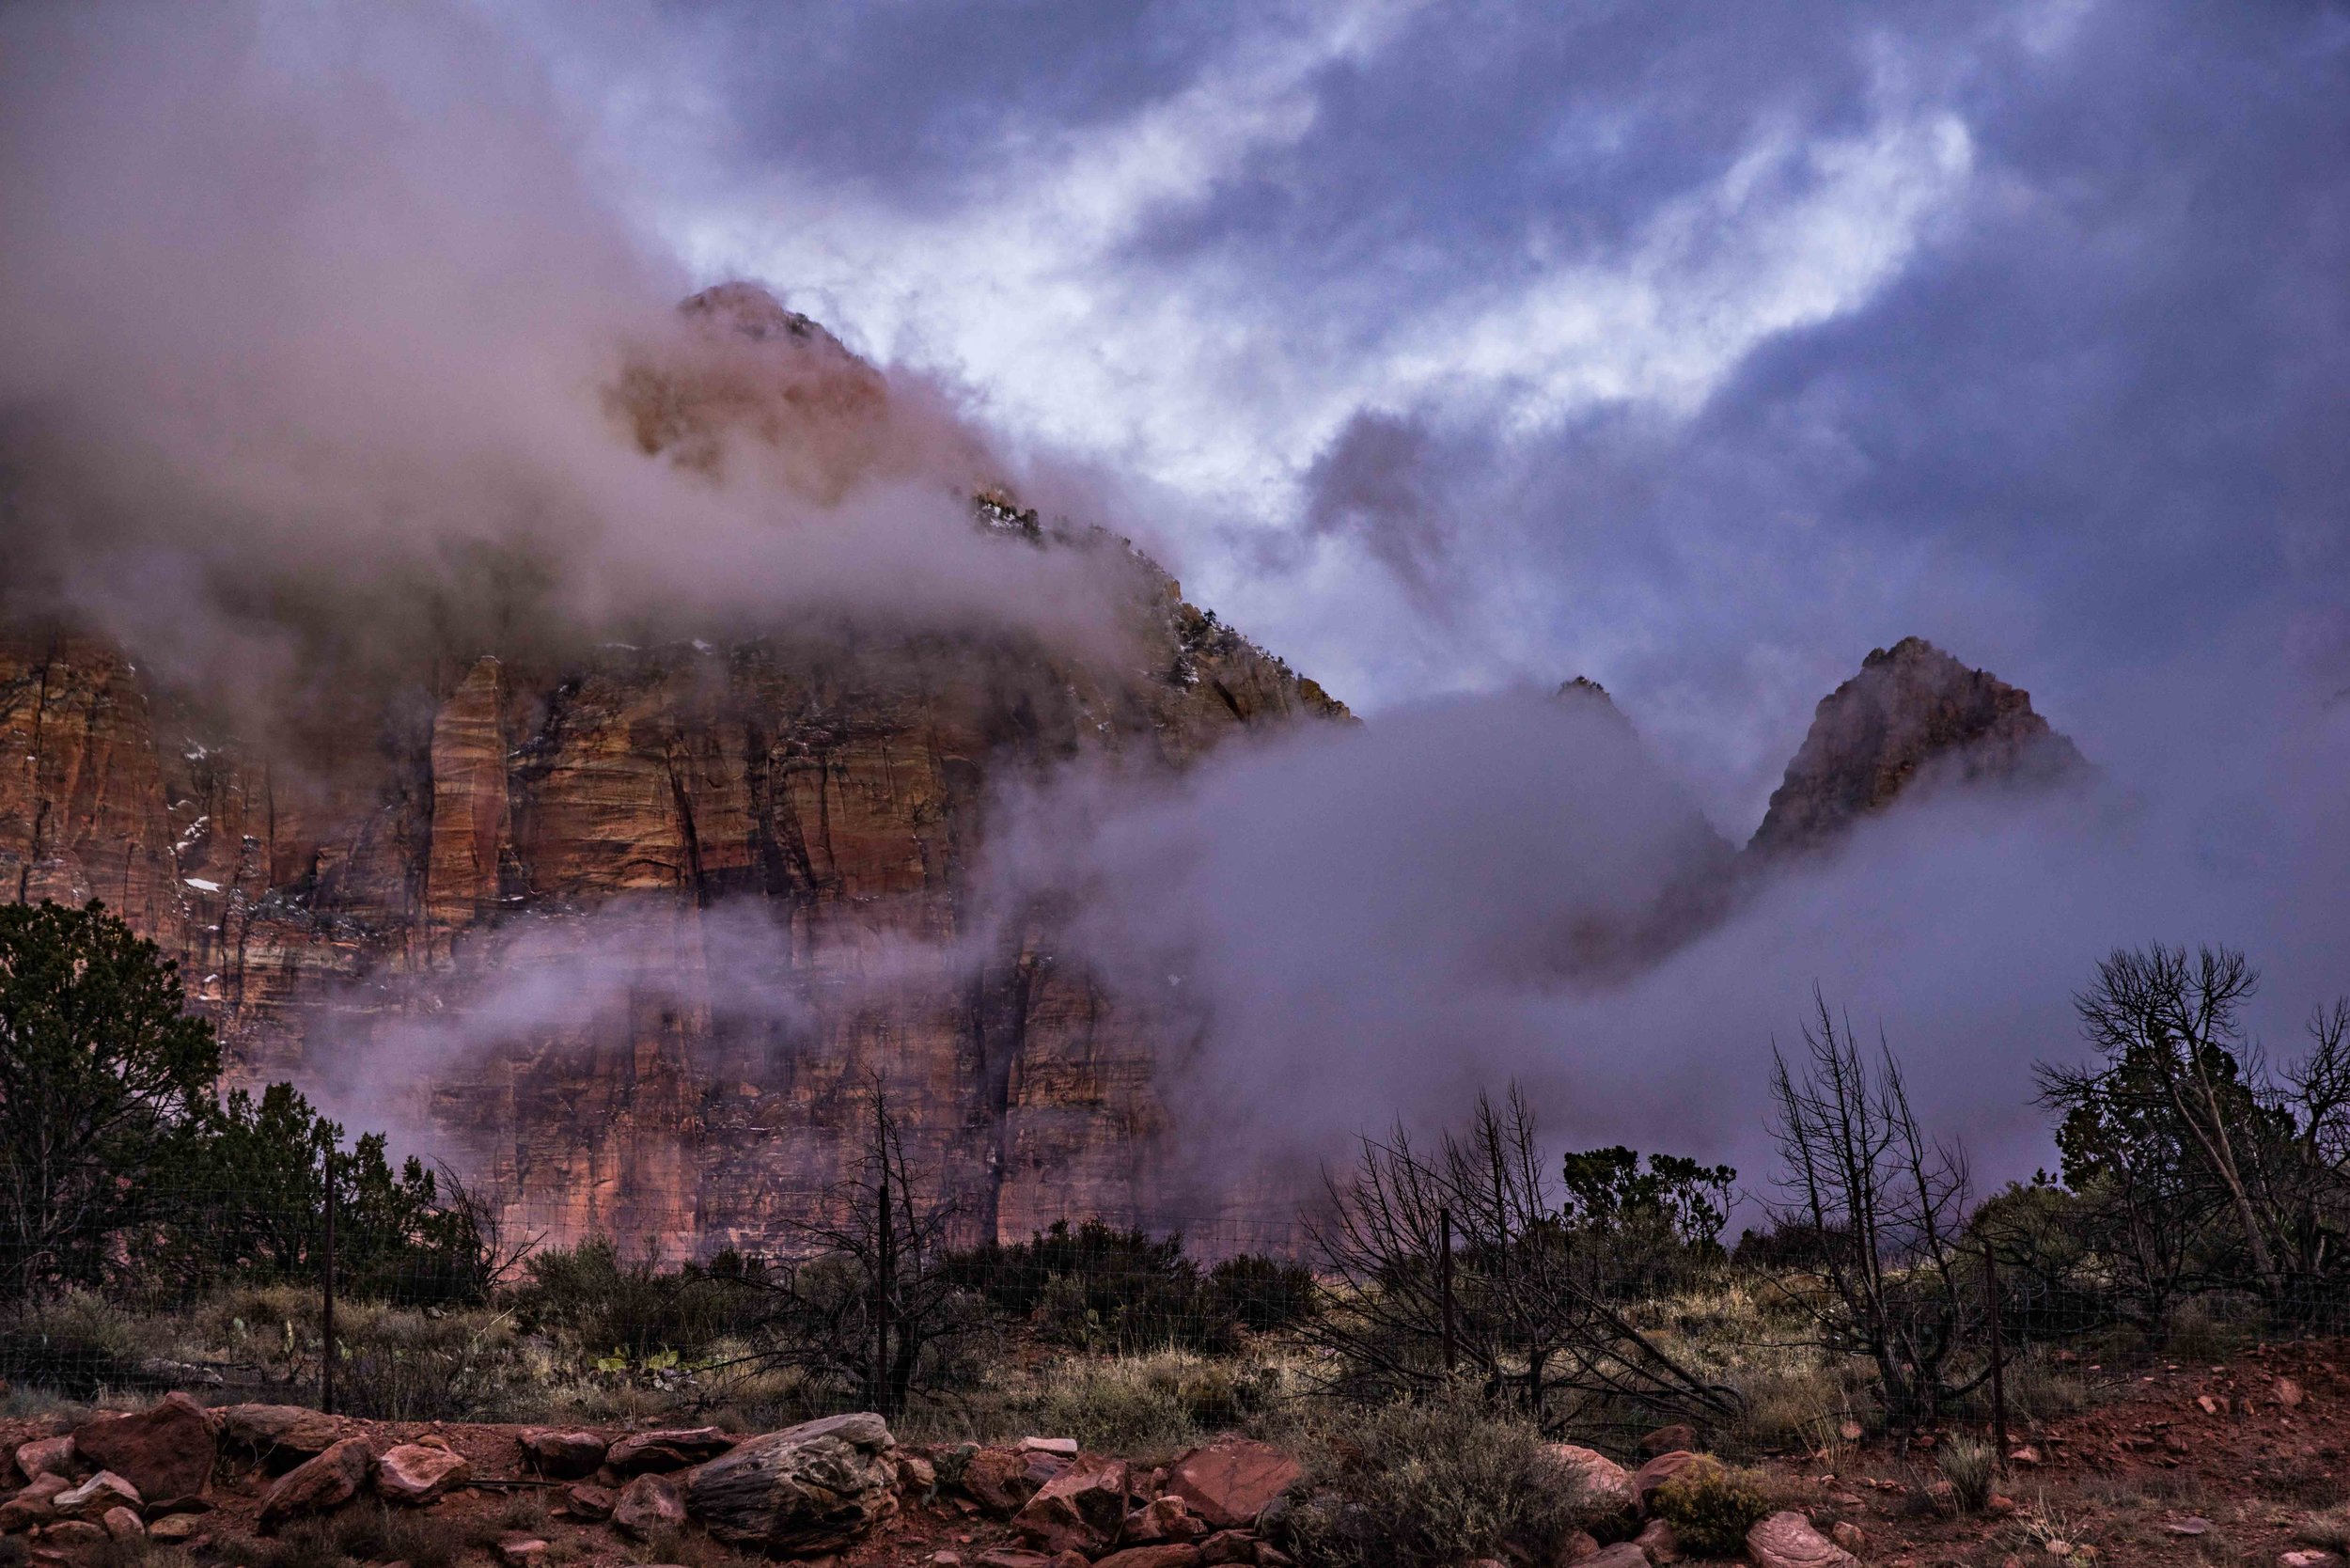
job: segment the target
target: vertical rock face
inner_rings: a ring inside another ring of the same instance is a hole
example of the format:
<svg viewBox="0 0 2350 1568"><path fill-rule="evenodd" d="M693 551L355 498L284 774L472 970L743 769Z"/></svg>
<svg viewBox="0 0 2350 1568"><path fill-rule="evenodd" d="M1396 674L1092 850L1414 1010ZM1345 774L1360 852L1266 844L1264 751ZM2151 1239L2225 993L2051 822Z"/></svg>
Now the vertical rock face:
<svg viewBox="0 0 2350 1568"><path fill-rule="evenodd" d="M1919 637L1870 652L1859 673L1820 702L1814 720L1748 848L1762 855L1825 848L1860 819L1894 802L1951 785L2038 787L2085 776L2089 767L2070 740L2054 730L2032 708L2029 694L1980 669L1972 669Z"/></svg>
<svg viewBox="0 0 2350 1568"><path fill-rule="evenodd" d="M169 949L180 946L185 915L149 705L133 668L118 652L88 639L36 629L0 630L0 897L74 903L101 898Z"/></svg>
<svg viewBox="0 0 2350 1568"><path fill-rule="evenodd" d="M1342 716L1344 709L1177 595L1173 583L1139 562L1136 645L1117 666L1018 637L812 633L730 646L607 647L577 668L526 671L488 657L453 664L422 703L358 716L334 777L175 731L122 655L88 639L15 637L0 668L0 727L16 760L0 796L0 859L10 897L102 897L180 960L193 1000L214 1014L240 1072L339 1087L377 1122L413 1118L487 1177L516 1227L558 1239L601 1231L682 1249L776 1245L838 1184L855 1159L879 1084L978 1233L1015 1236L1063 1215L1149 1216L1162 1183L1153 1071L1173 1043L1144 1009L1114 999L1055 946L1038 911L979 907L976 878L991 790L1089 756L1123 766L1179 767L1247 725Z"/></svg>

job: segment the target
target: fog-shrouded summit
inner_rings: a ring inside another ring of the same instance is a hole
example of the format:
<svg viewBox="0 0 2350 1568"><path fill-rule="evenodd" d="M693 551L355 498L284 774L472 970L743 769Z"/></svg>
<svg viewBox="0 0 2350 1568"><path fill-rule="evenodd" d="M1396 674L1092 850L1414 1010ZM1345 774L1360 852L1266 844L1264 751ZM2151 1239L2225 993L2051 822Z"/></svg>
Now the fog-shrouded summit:
<svg viewBox="0 0 2350 1568"><path fill-rule="evenodd" d="M2033 710L2029 693L1963 663L1922 638L1912 636L1869 653L1858 673L1820 702L1810 729L1749 846L1764 855L1826 847L1865 816L1950 785L2039 787L2082 779L2089 768L2076 745Z"/></svg>

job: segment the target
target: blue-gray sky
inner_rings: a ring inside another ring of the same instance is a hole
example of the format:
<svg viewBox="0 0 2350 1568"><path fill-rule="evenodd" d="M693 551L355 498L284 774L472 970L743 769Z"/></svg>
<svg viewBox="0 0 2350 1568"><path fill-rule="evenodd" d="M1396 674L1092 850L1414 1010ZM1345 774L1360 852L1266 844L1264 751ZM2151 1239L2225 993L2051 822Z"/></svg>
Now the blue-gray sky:
<svg viewBox="0 0 2350 1568"><path fill-rule="evenodd" d="M1379 2L1346 4L675 6L584 24L566 7L516 19L631 180L633 212L700 274L755 273L875 353L943 368L1009 438L1097 462L1132 487L1123 505L1198 593L1360 705L1583 671L1607 683L1744 827L1817 698L1870 648L1919 632L2030 687L2093 747L2116 681L2146 666L2259 659L2341 686L2350 431L2350 9L2327 4L1629 5Z"/></svg>
<svg viewBox="0 0 2350 1568"><path fill-rule="evenodd" d="M1215 760L1182 783L1049 819L1040 870L1105 890L1104 945L1196 963L1230 1084L1287 1107L1308 1079L1325 1135L1524 1076L1574 1136L1752 1155L1765 1048L1818 981L1909 1052L1936 1106L2013 1174L2045 1154L2026 1065L2076 1049L2068 993L2117 942L2231 940L2271 967L2260 1027L2288 1052L2303 1011L2350 975L2350 8L2319 3L1648 4L1260 0L1243 4L767 4L48 5L0 6L0 604L57 595L176 675L343 702L317 651L398 651L510 588L591 636L654 605L755 628L816 604L1083 629L1076 567L988 545L940 481L982 450L1048 501L1141 538L1207 603L1374 719ZM1634 985L1595 992L1526 972L1524 947L1671 866L1623 869L1662 800L1745 839L1818 700L1874 648L1913 633L2020 683L2107 773L2095 811L1945 804L1878 824L1834 865L1789 879ZM682 478L618 440L603 401L622 345L676 347L673 302L699 282L764 280L895 376L887 459L838 504ZM1578 672L1606 683L1663 766L1606 771L1543 692ZM1031 874L1010 833L996 873Z"/></svg>

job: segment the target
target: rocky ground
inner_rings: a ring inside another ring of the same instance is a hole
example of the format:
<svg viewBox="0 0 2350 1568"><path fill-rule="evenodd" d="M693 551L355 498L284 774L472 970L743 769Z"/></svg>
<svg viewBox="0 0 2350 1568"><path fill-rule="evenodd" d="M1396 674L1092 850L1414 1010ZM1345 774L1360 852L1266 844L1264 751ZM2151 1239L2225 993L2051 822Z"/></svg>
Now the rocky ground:
<svg viewBox="0 0 2350 1568"><path fill-rule="evenodd" d="M141 1412L0 1420L0 1452L13 1456L9 1500L0 1504L0 1561L118 1564L157 1549L238 1568L297 1568L284 1543L337 1531L320 1561L413 1560L413 1568L681 1563L699 1568L760 1558L854 1568L916 1563L955 1568L1183 1568L1288 1561L1256 1532L1261 1513L1302 1477L1297 1461L1260 1442L1228 1435L1155 1467L1090 1453L1047 1435L999 1447L899 1446L877 1417L845 1416L751 1437L705 1427L641 1431L349 1420L285 1405L206 1407L177 1394ZM2310 1544L2313 1517L2342 1502L2350 1428L2350 1343L2334 1341L2257 1348L2219 1365L2167 1364L2124 1374L2081 1368L2105 1395L2082 1413L2016 1431L1986 1507L1962 1510L1927 1443L1856 1442L1764 1466L1776 1512L1751 1537L1747 1556L1767 1568L1836 1568L1854 1560L1901 1568L2083 1568L2110 1563L2272 1563L2309 1568L2343 1560ZM1624 1498L1623 1514L1569 1549L1591 1568L1640 1568L1679 1555L1668 1527L1637 1515L1655 1486L1692 1461L1670 1428L1646 1445L1665 1450L1628 1470L1588 1450L1566 1450L1595 1487Z"/></svg>

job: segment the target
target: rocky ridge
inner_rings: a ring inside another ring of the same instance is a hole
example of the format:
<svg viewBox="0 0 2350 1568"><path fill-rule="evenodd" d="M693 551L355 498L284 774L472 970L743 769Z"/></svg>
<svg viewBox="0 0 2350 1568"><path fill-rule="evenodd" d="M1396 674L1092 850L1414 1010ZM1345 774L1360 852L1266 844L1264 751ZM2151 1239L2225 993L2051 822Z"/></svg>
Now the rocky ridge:
<svg viewBox="0 0 2350 1568"><path fill-rule="evenodd" d="M770 1247L838 1185L858 1149L874 1083L886 1078L915 1150L945 1181L975 1236L1018 1239L1058 1217L1148 1220L1171 1192L1155 1068L1180 1047L1181 1027L1058 954L1050 910L983 908L975 876L991 790L1076 759L1143 770L1181 769L1246 729L1347 718L1342 705L1181 594L1179 584L1111 534L1048 524L998 486L967 487L973 525L1007 550L1087 551L1117 588L1127 645L1111 658L1023 635L809 623L747 640L603 646L555 659L539 651L454 650L400 693L346 706L338 730L304 757L223 735L112 645L65 627L0 626L0 897L106 902L179 961L192 1001L216 1019L237 1073L360 1087L378 1119L408 1118L465 1155L519 1232L558 1241L603 1231L677 1252ZM1949 783L2043 783L2086 767L2017 690L1913 638L1880 651L1823 704L1749 855L1817 849L1893 799ZM713 335L695 364L632 370L612 394L625 428L648 453L712 472L745 447L782 454L788 484L823 494L891 448L888 385L823 331L760 291L729 287L687 303ZM1728 906L1737 858L1724 842L1643 930L1570 933L1579 973L1620 974L1715 921ZM1625 721L1600 686L1575 681L1560 696ZM525 1031L496 1022L532 996L541 1021Z"/></svg>

